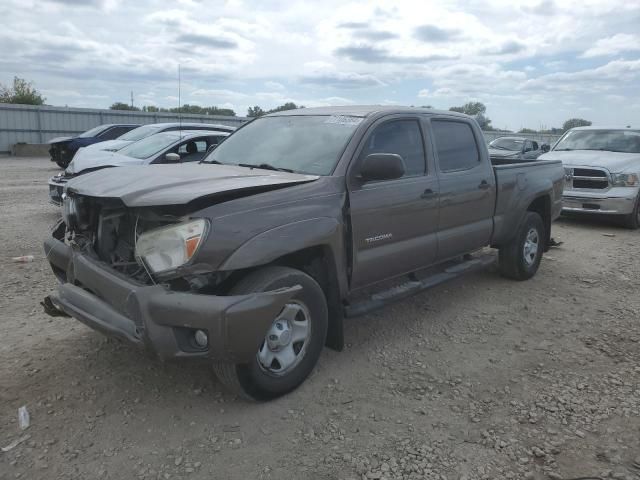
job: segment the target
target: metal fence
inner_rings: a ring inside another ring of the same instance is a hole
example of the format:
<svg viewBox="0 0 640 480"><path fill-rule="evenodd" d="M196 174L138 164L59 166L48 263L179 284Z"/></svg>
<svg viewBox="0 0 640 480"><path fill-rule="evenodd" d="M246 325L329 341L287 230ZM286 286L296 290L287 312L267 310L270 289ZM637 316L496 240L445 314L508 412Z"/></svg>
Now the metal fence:
<svg viewBox="0 0 640 480"><path fill-rule="evenodd" d="M126 123L143 124L180 121L178 115L173 113L152 113L136 111L125 111L26 105L4 104L0 103L0 153L10 153L12 145L19 143L36 144L42 144L55 137L76 135L101 124L116 123ZM247 118L224 116L184 114L180 116L183 122L192 122L211 123L238 126L245 122Z"/></svg>
<svg viewBox="0 0 640 480"><path fill-rule="evenodd" d="M171 113L152 113L136 111L127 111L41 106L6 104L0 103L0 153L9 153L13 145L18 143L37 144L42 144L55 137L76 135L102 124L113 123L137 123L142 124L179 121L178 115ZM216 123L225 125L238 126L248 120L242 117L185 114L180 116L184 122ZM560 135L545 134L516 134L536 141L552 145L559 139ZM514 134L502 132L483 132L487 143L498 137Z"/></svg>

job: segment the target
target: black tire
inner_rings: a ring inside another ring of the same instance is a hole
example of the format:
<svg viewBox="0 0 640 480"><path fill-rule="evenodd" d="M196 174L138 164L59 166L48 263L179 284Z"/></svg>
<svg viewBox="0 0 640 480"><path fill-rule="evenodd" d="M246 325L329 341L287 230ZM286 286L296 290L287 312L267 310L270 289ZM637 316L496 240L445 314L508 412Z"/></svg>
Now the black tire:
<svg viewBox="0 0 640 480"><path fill-rule="evenodd" d="M504 246L499 249L499 266L501 274L505 277L520 281L532 278L536 273L539 267L543 254L545 244L546 234L543 221L539 214L534 212L527 212L523 221L520 226L516 235L510 243ZM534 256L527 259L525 253L525 243L530 232L535 232L537 239L537 250Z"/></svg>
<svg viewBox="0 0 640 480"><path fill-rule="evenodd" d="M305 350L304 355L290 371L277 375L269 373L260 363L257 355L247 364L214 363L213 368L220 381L231 391L246 399L261 401L271 400L290 392L299 386L309 375L318 361L326 339L328 323L328 308L323 290L313 278L298 270L286 267L274 266L266 267L248 275L232 288L230 294L235 295L274 290L280 288L301 285L303 289L291 299L305 306L309 313L311 328L310 337L304 342Z"/></svg>
<svg viewBox="0 0 640 480"><path fill-rule="evenodd" d="M634 209L632 213L624 217L624 227L634 230L640 228L640 195L636 200Z"/></svg>

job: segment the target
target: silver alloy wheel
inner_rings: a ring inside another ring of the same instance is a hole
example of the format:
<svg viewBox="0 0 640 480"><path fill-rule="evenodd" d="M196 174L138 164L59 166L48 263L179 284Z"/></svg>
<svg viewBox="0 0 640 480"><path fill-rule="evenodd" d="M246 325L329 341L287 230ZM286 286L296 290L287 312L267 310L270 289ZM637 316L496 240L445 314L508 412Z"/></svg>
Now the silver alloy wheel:
<svg viewBox="0 0 640 480"><path fill-rule="evenodd" d="M257 355L258 362L261 368L272 375L281 376L297 366L304 356L311 331L310 313L304 304L293 299L287 304L273 322Z"/></svg>
<svg viewBox="0 0 640 480"><path fill-rule="evenodd" d="M539 244L539 235L537 229L531 228L527 234L525 240L523 250L525 263L529 266L533 265L535 261L538 254Z"/></svg>

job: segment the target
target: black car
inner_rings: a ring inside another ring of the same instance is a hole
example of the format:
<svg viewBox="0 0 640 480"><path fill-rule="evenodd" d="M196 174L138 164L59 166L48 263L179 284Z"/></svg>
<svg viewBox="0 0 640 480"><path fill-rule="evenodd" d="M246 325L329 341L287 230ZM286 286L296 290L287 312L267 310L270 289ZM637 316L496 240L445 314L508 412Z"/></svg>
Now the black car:
<svg viewBox="0 0 640 480"><path fill-rule="evenodd" d="M525 161L529 161L537 159L541 155L549 151L549 144L539 144L537 141L521 137L509 136L503 136L495 139L488 144L490 157L494 160L500 160L505 159L511 161L515 159Z"/></svg>
<svg viewBox="0 0 640 480"><path fill-rule="evenodd" d="M97 143L117 138L135 128L139 127L139 124L104 124L91 129L75 137L61 137L55 138L49 141L50 147L49 152L51 156L51 160L57 164L62 168L66 168L73 158L78 149Z"/></svg>

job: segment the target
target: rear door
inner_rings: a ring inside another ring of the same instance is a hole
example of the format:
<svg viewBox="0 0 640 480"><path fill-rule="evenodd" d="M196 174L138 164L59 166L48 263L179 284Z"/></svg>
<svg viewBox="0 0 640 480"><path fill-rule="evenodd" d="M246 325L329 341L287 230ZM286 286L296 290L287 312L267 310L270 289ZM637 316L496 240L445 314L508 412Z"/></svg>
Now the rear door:
<svg viewBox="0 0 640 480"><path fill-rule="evenodd" d="M360 146L354 165L350 172L350 209L353 244L353 270L351 280L352 288L359 288L395 276L407 273L432 263L436 257L437 245L438 201L438 181L432 162L428 162L423 123L417 116L411 117L403 116L380 120L372 125ZM391 153L400 155L404 159L406 173L403 177L395 180L363 182L358 176L358 167L366 156L372 153Z"/></svg>
<svg viewBox="0 0 640 480"><path fill-rule="evenodd" d="M493 218L496 194L495 177L488 156L480 147L483 138L477 138L482 135L467 120L450 117L432 117L430 121L440 186L440 205L438 233L438 260L445 260L477 249L489 244L493 229Z"/></svg>

